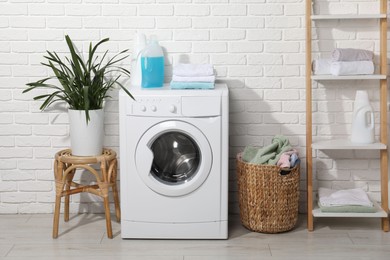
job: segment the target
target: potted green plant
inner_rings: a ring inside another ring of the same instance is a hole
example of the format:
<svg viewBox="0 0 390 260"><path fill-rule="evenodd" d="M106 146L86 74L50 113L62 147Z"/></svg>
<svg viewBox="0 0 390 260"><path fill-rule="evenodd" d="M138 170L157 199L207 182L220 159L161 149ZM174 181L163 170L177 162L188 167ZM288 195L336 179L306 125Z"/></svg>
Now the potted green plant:
<svg viewBox="0 0 390 260"><path fill-rule="evenodd" d="M64 102L68 104L68 111L70 126L71 145L72 153L79 156L92 156L101 154L103 147L103 140L104 126L103 124L104 112L103 108L105 99L110 97L108 92L117 86L119 86L126 92L128 96L134 99L130 92L119 81L122 75L130 77L130 72L124 68L120 66L120 62L127 58L126 54L127 50L122 51L110 58L107 57L108 50L103 53L100 58L96 53L98 46L110 40L106 37L95 45L89 44L88 56L85 61L82 56L76 49L68 34L65 38L70 53L70 57L65 57L61 59L56 52L47 51L47 56L44 56L48 63L40 63L48 67L53 71L54 75L31 83L27 83L28 88L22 92L25 93L37 88L47 89L49 93L43 95L35 96L33 100L44 100L40 107L41 111L45 109L56 102ZM56 84L51 81L57 81L61 84Z"/></svg>

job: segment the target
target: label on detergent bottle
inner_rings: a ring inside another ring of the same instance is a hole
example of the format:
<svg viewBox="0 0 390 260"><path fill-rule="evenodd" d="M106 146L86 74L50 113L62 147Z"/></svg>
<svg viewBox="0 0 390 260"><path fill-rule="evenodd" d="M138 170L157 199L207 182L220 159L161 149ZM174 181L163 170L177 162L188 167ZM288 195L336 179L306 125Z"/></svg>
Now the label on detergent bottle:
<svg viewBox="0 0 390 260"><path fill-rule="evenodd" d="M161 87L163 86L164 78L164 57L141 57L142 77L142 87L147 88Z"/></svg>

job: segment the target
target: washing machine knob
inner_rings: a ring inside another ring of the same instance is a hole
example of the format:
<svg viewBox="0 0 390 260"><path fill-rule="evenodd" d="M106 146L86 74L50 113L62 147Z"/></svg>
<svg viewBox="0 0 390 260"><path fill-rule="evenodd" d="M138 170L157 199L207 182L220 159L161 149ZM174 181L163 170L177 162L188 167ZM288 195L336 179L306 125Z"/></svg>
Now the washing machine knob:
<svg viewBox="0 0 390 260"><path fill-rule="evenodd" d="M155 112L157 111L157 107L153 105L152 107L151 105L151 109L154 113Z"/></svg>
<svg viewBox="0 0 390 260"><path fill-rule="evenodd" d="M141 108L140 108L142 112L145 112L146 111L146 107L143 105L142 104Z"/></svg>
<svg viewBox="0 0 390 260"><path fill-rule="evenodd" d="M169 110L171 113L175 113L176 111L176 106L174 105L170 105Z"/></svg>

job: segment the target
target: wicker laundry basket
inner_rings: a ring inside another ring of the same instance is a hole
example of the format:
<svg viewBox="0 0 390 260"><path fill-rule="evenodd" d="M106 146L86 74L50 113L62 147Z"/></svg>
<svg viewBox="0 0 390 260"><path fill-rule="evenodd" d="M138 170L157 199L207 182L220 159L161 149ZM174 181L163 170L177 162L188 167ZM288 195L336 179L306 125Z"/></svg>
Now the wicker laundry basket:
<svg viewBox="0 0 390 260"><path fill-rule="evenodd" d="M266 233L277 233L287 231L293 229L297 222L298 216L299 190L299 182L300 168L299 164L293 168L283 172L280 167L272 165L261 165L253 164L242 161L240 153L237 158L237 170L240 217L243 225L248 229L252 231Z"/></svg>

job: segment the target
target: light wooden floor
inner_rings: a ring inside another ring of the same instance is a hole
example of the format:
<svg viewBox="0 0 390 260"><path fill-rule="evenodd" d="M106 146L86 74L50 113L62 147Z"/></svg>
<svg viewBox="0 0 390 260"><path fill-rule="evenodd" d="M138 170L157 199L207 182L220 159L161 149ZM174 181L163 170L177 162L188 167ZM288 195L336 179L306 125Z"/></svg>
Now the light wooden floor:
<svg viewBox="0 0 390 260"><path fill-rule="evenodd" d="M297 228L289 232L280 234L263 234L251 232L242 227L237 216L230 216L229 240L122 240L120 236L120 224L113 222L114 240L106 239L104 215L92 214L82 214L80 215L73 215L68 223L60 222L59 238L55 240L51 238L52 230L52 215L0 215L0 259L61 259L89 259L100 260L104 259L149 260L208 260L237 259L241 260L268 259L314 259L318 260L379 259L390 260L390 233L385 233L380 230L380 224L378 219L321 219L316 222L315 231L310 233L305 229L305 216L301 215Z"/></svg>

